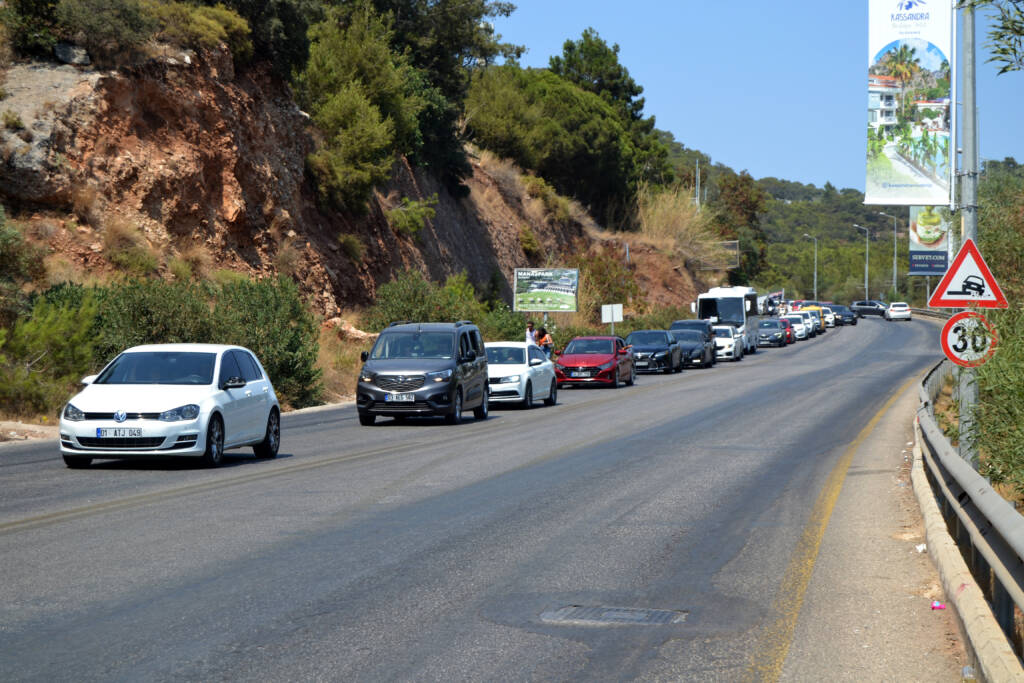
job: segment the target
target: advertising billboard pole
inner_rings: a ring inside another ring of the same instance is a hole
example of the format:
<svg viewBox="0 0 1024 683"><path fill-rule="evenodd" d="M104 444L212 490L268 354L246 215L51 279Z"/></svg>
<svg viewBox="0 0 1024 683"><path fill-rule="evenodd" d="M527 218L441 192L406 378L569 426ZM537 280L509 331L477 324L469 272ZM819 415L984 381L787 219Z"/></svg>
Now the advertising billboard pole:
<svg viewBox="0 0 1024 683"><path fill-rule="evenodd" d="M897 265L897 217L891 215L879 210L879 214L893 219L893 267L892 288L895 296L898 281L897 278L898 274Z"/></svg>
<svg viewBox="0 0 1024 683"><path fill-rule="evenodd" d="M961 210L963 218L963 229L962 242L969 240L977 241L977 193L979 166L978 162L976 92L975 43L975 15L974 2L969 0L960 5L963 21L962 65L963 89L962 135L963 147L961 175ZM976 469L978 468L974 413L978 402L978 388L975 368L962 368L959 372L958 392L960 405L959 428L959 455Z"/></svg>

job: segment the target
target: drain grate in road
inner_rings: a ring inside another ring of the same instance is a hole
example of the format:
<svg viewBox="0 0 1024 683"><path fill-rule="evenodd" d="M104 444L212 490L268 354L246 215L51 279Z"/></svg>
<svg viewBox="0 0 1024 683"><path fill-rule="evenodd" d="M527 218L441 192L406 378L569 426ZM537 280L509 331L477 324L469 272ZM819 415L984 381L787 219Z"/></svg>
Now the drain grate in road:
<svg viewBox="0 0 1024 683"><path fill-rule="evenodd" d="M620 625L657 625L680 624L685 622L688 612L682 611L638 608L609 607L605 606L589 607L572 605L541 613L541 620L547 623L566 625L593 626Z"/></svg>

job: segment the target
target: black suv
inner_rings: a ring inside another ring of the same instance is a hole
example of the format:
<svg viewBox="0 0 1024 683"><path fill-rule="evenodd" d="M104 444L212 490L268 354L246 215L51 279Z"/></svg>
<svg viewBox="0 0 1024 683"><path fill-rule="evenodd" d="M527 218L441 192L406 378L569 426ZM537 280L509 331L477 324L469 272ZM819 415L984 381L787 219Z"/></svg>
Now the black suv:
<svg viewBox="0 0 1024 683"><path fill-rule="evenodd" d="M862 317L868 315L872 315L883 316L887 308L885 303L875 300L853 301L850 307L854 312Z"/></svg>
<svg viewBox="0 0 1024 683"><path fill-rule="evenodd" d="M357 408L361 425L373 425L377 416L389 416L400 420L410 416L443 415L450 424L459 422L464 409L471 408L477 420L488 417L488 382L487 359L479 329L468 320L453 323L393 323L380 334L371 351L362 353L363 368L360 373L357 389Z"/></svg>

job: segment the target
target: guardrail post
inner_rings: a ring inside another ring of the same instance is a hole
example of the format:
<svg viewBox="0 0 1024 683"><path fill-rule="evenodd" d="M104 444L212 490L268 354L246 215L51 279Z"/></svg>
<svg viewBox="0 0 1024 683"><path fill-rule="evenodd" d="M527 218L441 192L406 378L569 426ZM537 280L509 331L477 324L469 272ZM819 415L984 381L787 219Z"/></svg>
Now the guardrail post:
<svg viewBox="0 0 1024 683"><path fill-rule="evenodd" d="M993 581L992 600L993 612L996 619L1005 634L1012 639L1014 631L1013 614L1014 616L1014 603L1000 581L997 579Z"/></svg>

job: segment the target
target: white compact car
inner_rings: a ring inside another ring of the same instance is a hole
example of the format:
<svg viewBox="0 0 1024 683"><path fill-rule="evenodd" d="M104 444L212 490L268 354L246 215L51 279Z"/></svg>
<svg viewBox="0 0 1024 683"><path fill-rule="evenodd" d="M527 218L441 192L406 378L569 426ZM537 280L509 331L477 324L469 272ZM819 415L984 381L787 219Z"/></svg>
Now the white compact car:
<svg viewBox="0 0 1024 683"><path fill-rule="evenodd" d="M546 406L556 405L557 397L557 382L553 363L537 345L531 343L510 341L485 343L489 381L489 403L509 402L521 404L524 408L530 408L536 399L543 399Z"/></svg>
<svg viewBox="0 0 1024 683"><path fill-rule="evenodd" d="M800 314L790 314L782 317L784 317L792 323L795 340L806 340L808 337L808 331L805 319Z"/></svg>
<svg viewBox="0 0 1024 683"><path fill-rule="evenodd" d="M60 420L60 451L68 468L87 467L93 459L195 457L210 468L220 465L225 449L252 446L257 458L275 458L280 444L280 406L269 377L250 350L235 346L199 344L171 344L131 347L117 356L100 373L81 380L87 386L64 406Z"/></svg>
<svg viewBox="0 0 1024 683"><path fill-rule="evenodd" d="M834 313L830 308L826 307L822 307L822 311L826 327L834 328L836 325L836 317Z"/></svg>
<svg viewBox="0 0 1024 683"><path fill-rule="evenodd" d="M744 340L738 333L737 328L730 325L722 325L712 327L715 335L716 356L721 359L726 359L734 361L742 360L744 353Z"/></svg>
<svg viewBox="0 0 1024 683"><path fill-rule="evenodd" d="M892 302L884 312L884 316L886 320L904 320L911 321L911 311L907 303L903 302Z"/></svg>

